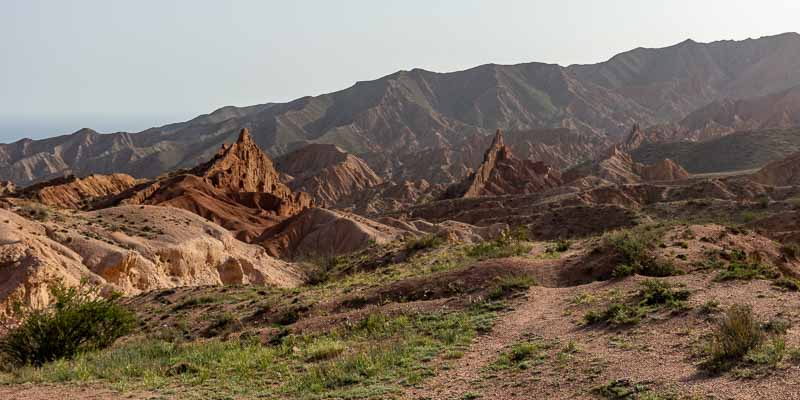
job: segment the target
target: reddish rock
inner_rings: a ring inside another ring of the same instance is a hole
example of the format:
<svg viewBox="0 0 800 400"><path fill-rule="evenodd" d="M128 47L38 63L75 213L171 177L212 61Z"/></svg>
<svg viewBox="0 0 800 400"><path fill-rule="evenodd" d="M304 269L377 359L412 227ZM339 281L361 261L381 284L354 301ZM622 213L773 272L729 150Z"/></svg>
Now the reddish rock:
<svg viewBox="0 0 800 400"><path fill-rule="evenodd" d="M449 198L458 197L470 198L475 197L533 193L561 185L560 173L541 162L536 162L529 160L521 160L514 157L509 148L505 145L502 131L498 129L491 145L485 154L483 162L475 172L469 175L467 179L449 188L444 196Z"/></svg>
<svg viewBox="0 0 800 400"><path fill-rule="evenodd" d="M28 198L53 207L78 209L88 207L95 201L118 194L136 185L139 181L126 174L113 174L109 175L92 175L82 178L78 178L73 175L57 178L25 188L17 193L18 197Z"/></svg>
<svg viewBox="0 0 800 400"><path fill-rule="evenodd" d="M383 180L369 167L365 161L344 151L335 145L331 144L310 144L276 160L276 167L283 174L285 183L293 190L309 193L314 199L316 204L325 207L333 207L342 198L371 187L382 184Z"/></svg>
<svg viewBox="0 0 800 400"><path fill-rule="evenodd" d="M251 138L247 129L243 129L236 143L223 146L214 158L184 173L139 185L100 205L104 207L119 204L143 204L168 206L185 209L202 216L234 232L238 238L247 241L260 236L265 229L313 205L313 201L307 193L295 192L281 182L272 162L259 148Z"/></svg>

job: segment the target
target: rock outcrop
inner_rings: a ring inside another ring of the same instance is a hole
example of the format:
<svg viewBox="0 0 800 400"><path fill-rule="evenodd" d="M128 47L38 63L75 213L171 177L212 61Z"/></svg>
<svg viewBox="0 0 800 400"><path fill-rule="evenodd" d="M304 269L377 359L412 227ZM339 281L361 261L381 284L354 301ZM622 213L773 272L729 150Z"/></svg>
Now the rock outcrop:
<svg viewBox="0 0 800 400"><path fill-rule="evenodd" d="M582 164L567 171L563 175L564 183L572 183L584 178L595 177L616 184L629 184L650 181L671 181L689 179L689 173L678 164L669 159L664 159L650 165L646 165L635 162L630 154L622 150L620 146L612 146L604 157L598 160Z"/></svg>
<svg viewBox="0 0 800 400"><path fill-rule="evenodd" d="M364 160L346 152L332 144L309 144L276 160L276 167L285 177L284 182L293 190L309 193L314 199L316 205L326 207L334 207L340 199L374 186L379 185L384 182L367 164Z"/></svg>
<svg viewBox="0 0 800 400"><path fill-rule="evenodd" d="M73 175L57 178L25 188L17 193L18 197L27 198L52 207L77 209L90 207L93 202L111 196L116 195L132 187L141 182L126 174L112 174L110 175L92 175L82 178L78 178Z"/></svg>
<svg viewBox="0 0 800 400"><path fill-rule="evenodd" d="M9 181L0 181L0 195L10 194L15 192L16 191L16 187L14 183Z"/></svg>
<svg viewBox="0 0 800 400"><path fill-rule="evenodd" d="M62 212L55 209L48 220L39 222L25 218L9 210L0 210L0 314L8 313L10 304L18 300L29 306L42 307L50 302L48 285L59 280L68 285L77 285L83 278L107 291L114 290L130 295L150 290L183 286L234 284L254 284L290 287L300 284L304 277L292 265L270 257L263 248L238 241L227 230L190 212L173 208L146 206L124 206L89 212Z"/></svg>
<svg viewBox="0 0 800 400"><path fill-rule="evenodd" d="M503 133L498 129L491 145L485 154L483 162L478 169L463 181L447 189L444 197L449 198L463 197L464 198L533 193L561 185L560 173L541 162L536 162L529 160L521 160L514 157L508 147L504 144Z"/></svg>
<svg viewBox="0 0 800 400"><path fill-rule="evenodd" d="M190 170L137 186L97 206L130 205L142 204L167 206L188 210L233 231L238 238L247 241L260 236L265 229L313 205L313 201L307 193L294 192L280 181L279 175L271 161L259 148L251 138L247 129L243 129L236 143L223 146L211 160Z"/></svg>

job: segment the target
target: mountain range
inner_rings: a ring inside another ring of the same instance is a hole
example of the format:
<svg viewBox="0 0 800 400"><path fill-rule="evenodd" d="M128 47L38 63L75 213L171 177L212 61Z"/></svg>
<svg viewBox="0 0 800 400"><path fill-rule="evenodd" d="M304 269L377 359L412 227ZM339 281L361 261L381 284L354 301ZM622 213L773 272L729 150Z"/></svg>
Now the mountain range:
<svg viewBox="0 0 800 400"><path fill-rule="evenodd" d="M22 186L66 174L125 173L137 178L152 178L171 170L189 168L212 157L222 144L234 142L241 128L248 128L255 142L273 158L313 143L332 144L363 159L381 179L397 182L421 180L448 184L463 178L480 165L482 154L496 129L505 129L513 151L523 157L534 156L562 169L593 158L621 138L637 123L659 140L679 141L721 136L742 128L786 127L796 122L790 113L800 106L800 34L789 33L756 39L699 43L688 40L667 48L653 49L637 48L597 64L567 66L538 63L511 65L487 64L459 72L439 73L418 69L397 72L373 81L361 82L337 92L280 103L269 103L245 107L225 107L188 121L131 133L100 134L89 129L43 140L25 139L0 146L0 179ZM765 112L762 104L779 104L785 112ZM551 135L556 143L545 148L540 137ZM420 155L438 162L419 166Z"/></svg>

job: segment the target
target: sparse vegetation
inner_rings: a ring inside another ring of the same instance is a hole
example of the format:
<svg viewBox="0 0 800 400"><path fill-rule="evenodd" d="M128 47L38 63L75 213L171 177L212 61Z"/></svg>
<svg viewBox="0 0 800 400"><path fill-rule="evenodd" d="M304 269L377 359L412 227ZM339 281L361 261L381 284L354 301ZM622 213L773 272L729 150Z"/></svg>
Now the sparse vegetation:
<svg viewBox="0 0 800 400"><path fill-rule="evenodd" d="M21 214L29 217L32 219L39 221L44 222L48 221L51 217L51 212L49 208L41 204L35 203L31 203L25 205L21 207L20 212Z"/></svg>
<svg viewBox="0 0 800 400"><path fill-rule="evenodd" d="M771 266L764 263L758 258L754 256L748 256L744 251L738 250L733 250L730 256L730 262L725 270L719 272L715 279L718 281L737 280L770 279L780 278L780 274Z"/></svg>
<svg viewBox="0 0 800 400"><path fill-rule="evenodd" d="M72 357L80 353L101 349L109 346L118 338L130 332L135 322L133 314L116 303L118 296L102 299L96 289L84 284L79 287L67 287L60 283L51 286L51 295L54 300L53 306L43 309L25 310L19 307L17 314L23 322L18 326L13 328L0 341L0 353L3 359L15 366L33 365L39 366L47 362Z"/></svg>
<svg viewBox="0 0 800 400"><path fill-rule="evenodd" d="M637 324L649 313L665 308L674 311L685 311L688 307L685 301L689 296L689 292L685 290L677 290L672 286L660 281L651 279L642 282L640 289L634 296L626 301L614 298L602 311L592 310L584 315L584 323L591 324L604 323L614 327L628 326Z"/></svg>
<svg viewBox="0 0 800 400"><path fill-rule="evenodd" d="M748 353L759 346L764 342L765 335L754 315L750 306L735 304L728 309L717 325L707 349L707 360L701 365L705 369L712 372L719 372L728 370L743 360Z"/></svg>
<svg viewBox="0 0 800 400"><path fill-rule="evenodd" d="M532 364L541 364L547 356L546 351L550 349L552 345L543 341L538 338L530 338L522 342L517 343L512 346L506 351L500 354L499 358L488 368L497 370L514 368L519 369L528 369L532 367Z"/></svg>
<svg viewBox="0 0 800 400"><path fill-rule="evenodd" d="M531 244L524 240L524 235L517 232L525 232L520 229L515 231L503 231L495 240L482 242L474 245L467 249L467 255L479 259L502 258L516 256L521 256L529 253L532 248Z"/></svg>
<svg viewBox="0 0 800 400"><path fill-rule="evenodd" d="M436 235L429 234L423 236L411 238L406 240L405 245L405 250L409 252L413 252L425 250L434 248L438 247L444 243L444 239Z"/></svg>
<svg viewBox="0 0 800 400"><path fill-rule="evenodd" d="M664 245L661 240L666 227L662 225L647 225L630 229L614 231L603 236L603 244L614 249L620 254L622 261L614 270L612 274L614 278L620 278L636 274L657 277L677 275L681 273L669 260L661 260L650 253L660 244Z"/></svg>
<svg viewBox="0 0 800 400"><path fill-rule="evenodd" d="M503 276L497 279L495 284L487 296L491 300L496 300L504 298L516 293L525 291L530 287L536 285L536 280L529 276L521 274L514 275L509 275Z"/></svg>

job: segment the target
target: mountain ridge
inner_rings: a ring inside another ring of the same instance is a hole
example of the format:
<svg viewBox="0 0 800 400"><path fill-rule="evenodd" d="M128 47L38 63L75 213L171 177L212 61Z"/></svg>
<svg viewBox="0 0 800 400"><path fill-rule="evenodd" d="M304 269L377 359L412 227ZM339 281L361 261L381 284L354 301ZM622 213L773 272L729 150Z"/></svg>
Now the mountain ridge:
<svg viewBox="0 0 800 400"><path fill-rule="evenodd" d="M85 129L70 135L36 141L30 140L0 145L0 179L23 185L65 174L126 173L138 178L153 177L170 170L188 168L211 157L222 144L233 142L240 128L249 128L257 144L273 157L285 154L299 142L334 144L370 163L370 167L383 178L419 180L430 176L394 176L403 159L424 150L450 147L458 149L474 135L487 136L499 128L506 131L565 128L583 135L618 140L635 124L650 126L675 121L712 102L727 97L750 97L768 94L800 85L800 60L793 56L800 52L800 35L785 34L743 41L685 42L662 49L634 49L597 64L563 66L533 62L513 65L487 64L456 72L439 73L418 69L399 71L371 81L361 81L345 89L316 96L306 96L284 103L268 103L245 107L223 107L194 119L134 133L99 134ZM392 158L380 165L375 154L390 152Z"/></svg>

